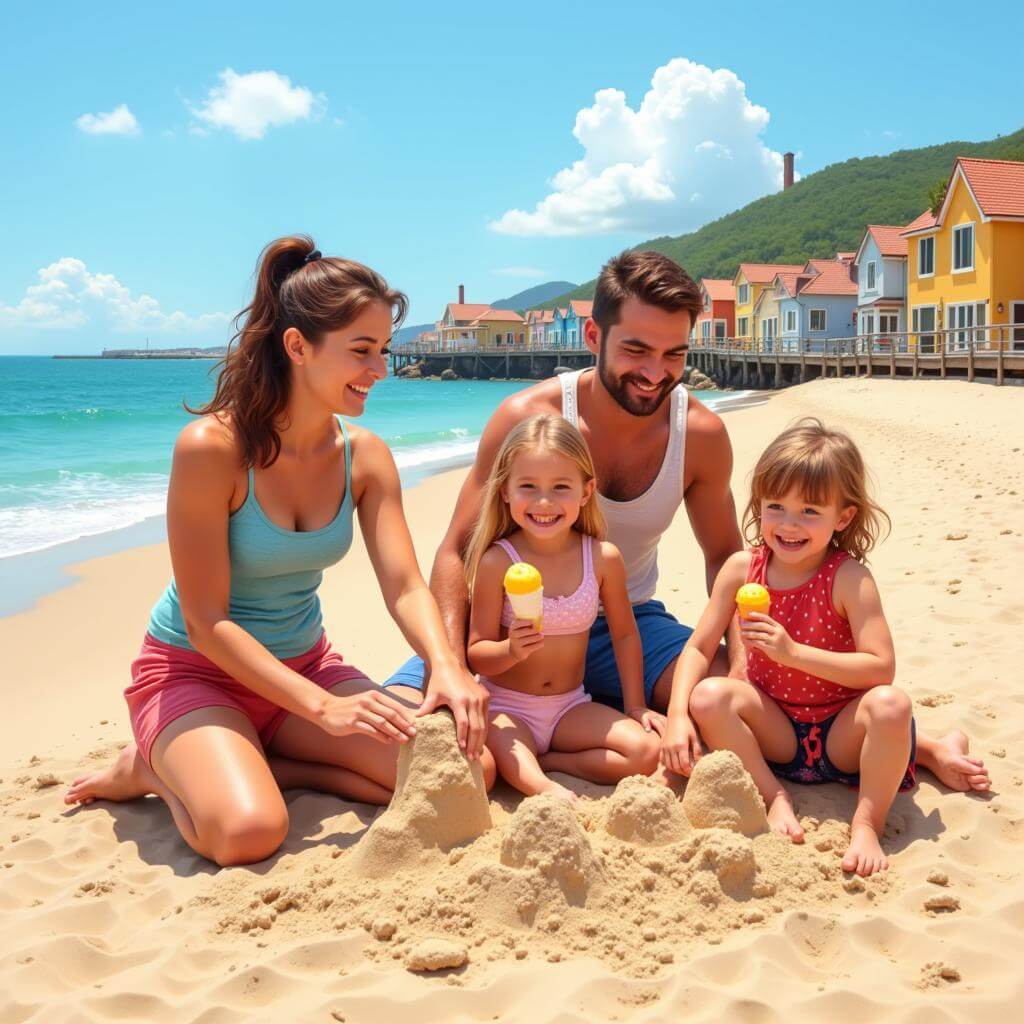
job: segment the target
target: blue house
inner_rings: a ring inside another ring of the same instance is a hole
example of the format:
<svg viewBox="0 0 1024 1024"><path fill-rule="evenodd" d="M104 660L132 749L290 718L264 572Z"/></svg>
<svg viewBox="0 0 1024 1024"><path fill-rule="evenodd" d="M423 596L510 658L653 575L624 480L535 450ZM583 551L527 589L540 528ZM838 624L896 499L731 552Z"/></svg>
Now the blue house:
<svg viewBox="0 0 1024 1024"><path fill-rule="evenodd" d="M568 308L565 312L563 327L564 347L571 349L584 348L583 329L586 320L592 316L593 301L571 300Z"/></svg>
<svg viewBox="0 0 1024 1024"><path fill-rule="evenodd" d="M858 274L857 334L863 336L902 334L906 332L907 274L908 242L901 234L903 227L890 225L869 225L855 258Z"/></svg>
<svg viewBox="0 0 1024 1024"><path fill-rule="evenodd" d="M565 347L566 331L566 318L569 310L555 308L552 322L545 325L545 344L547 348L558 349Z"/></svg>
<svg viewBox="0 0 1024 1024"><path fill-rule="evenodd" d="M805 351L824 351L826 341L839 338L851 338L855 332L855 317L858 295L857 277L852 254L842 254L831 260L809 260L800 273L777 273L772 286L772 295L778 304L778 337L780 351L799 351L803 342Z"/></svg>

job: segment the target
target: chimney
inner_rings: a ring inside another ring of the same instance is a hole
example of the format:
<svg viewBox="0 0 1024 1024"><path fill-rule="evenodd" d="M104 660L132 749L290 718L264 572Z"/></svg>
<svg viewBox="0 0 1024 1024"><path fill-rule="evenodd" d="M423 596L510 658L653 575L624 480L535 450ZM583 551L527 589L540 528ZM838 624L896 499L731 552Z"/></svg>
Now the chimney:
<svg viewBox="0 0 1024 1024"><path fill-rule="evenodd" d="M794 182L794 155L791 151L784 154L784 190L791 188Z"/></svg>
<svg viewBox="0 0 1024 1024"><path fill-rule="evenodd" d="M460 305L465 303L464 290L464 285L460 284L458 287L458 302Z"/></svg>

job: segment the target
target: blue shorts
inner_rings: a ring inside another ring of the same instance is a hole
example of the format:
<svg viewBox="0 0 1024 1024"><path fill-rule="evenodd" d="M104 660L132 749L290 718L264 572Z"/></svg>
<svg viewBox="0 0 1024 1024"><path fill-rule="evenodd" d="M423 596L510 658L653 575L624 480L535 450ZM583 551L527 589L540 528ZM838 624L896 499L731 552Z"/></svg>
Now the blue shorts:
<svg viewBox="0 0 1024 1024"><path fill-rule="evenodd" d="M826 747L828 735L839 713L819 723L802 722L790 719L797 741L797 752L789 763L767 762L768 766L778 776L789 781L813 784L831 782L838 782L853 788L858 788L860 780L859 772L851 773L842 771L829 758ZM899 787L900 793L914 788L916 776L916 722L911 718L911 747L908 767Z"/></svg>
<svg viewBox="0 0 1024 1024"><path fill-rule="evenodd" d="M681 652L693 631L667 612L662 601L652 600L632 607L642 643L645 701L650 705L655 685L666 668ZM603 703L622 708L622 690L607 623L603 616L599 616L590 630L584 677L584 687L595 699ZM420 657L412 657L384 682L383 686L409 686L419 690L423 688L424 666Z"/></svg>

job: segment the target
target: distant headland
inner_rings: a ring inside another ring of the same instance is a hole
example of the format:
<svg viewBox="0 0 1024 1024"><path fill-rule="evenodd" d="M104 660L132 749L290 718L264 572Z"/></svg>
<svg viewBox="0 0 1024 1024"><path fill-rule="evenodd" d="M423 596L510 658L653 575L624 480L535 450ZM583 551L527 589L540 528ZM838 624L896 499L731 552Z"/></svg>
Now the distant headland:
<svg viewBox="0 0 1024 1024"><path fill-rule="evenodd" d="M160 349L104 349L100 355L54 355L53 359L73 359L77 360L88 359L92 360L101 359L133 360L144 359L222 359L226 353L225 345L206 348L198 348L192 347Z"/></svg>

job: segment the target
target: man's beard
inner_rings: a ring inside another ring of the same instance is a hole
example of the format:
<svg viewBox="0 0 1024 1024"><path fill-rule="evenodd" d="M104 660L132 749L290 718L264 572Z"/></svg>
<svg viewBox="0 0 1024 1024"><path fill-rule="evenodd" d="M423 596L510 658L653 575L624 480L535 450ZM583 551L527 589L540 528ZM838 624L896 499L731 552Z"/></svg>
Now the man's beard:
<svg viewBox="0 0 1024 1024"><path fill-rule="evenodd" d="M669 379L660 386L658 390L650 393L650 397L641 397L630 391L628 386L631 381L647 384L642 378L633 376L617 377L613 375L607 365L603 345L598 352L597 369L600 379L605 389L622 409L634 416L649 416L654 414L682 379L682 377Z"/></svg>

